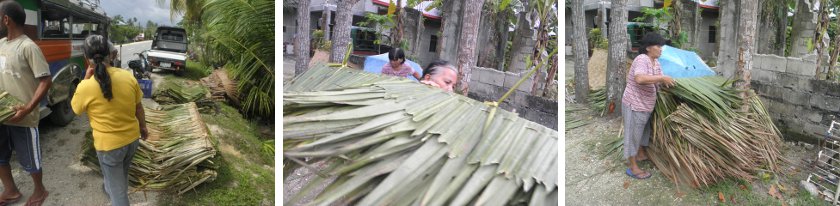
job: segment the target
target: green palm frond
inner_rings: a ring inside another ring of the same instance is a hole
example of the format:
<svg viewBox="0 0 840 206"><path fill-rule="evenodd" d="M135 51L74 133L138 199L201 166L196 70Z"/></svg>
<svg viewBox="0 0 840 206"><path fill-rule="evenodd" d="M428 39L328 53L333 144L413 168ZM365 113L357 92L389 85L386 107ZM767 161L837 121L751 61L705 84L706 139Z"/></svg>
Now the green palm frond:
<svg viewBox="0 0 840 206"><path fill-rule="evenodd" d="M262 116L273 116L274 100L274 79L275 75L274 66L274 1L266 0L242 1L206 0L203 9L203 19L206 23L207 31L204 36L207 41L208 50L212 50L212 53L207 53L211 58L226 60L226 65L234 79L238 80L237 88L241 94L243 110L250 114L254 114Z"/></svg>
<svg viewBox="0 0 840 206"><path fill-rule="evenodd" d="M304 158L310 162L326 160L329 165L320 172L337 178L309 204L322 205L349 203L360 205L502 205L525 202L535 205L556 205L559 179L557 173L558 132L519 117L515 114L500 110L493 112L494 108L466 97L401 78L390 77L344 68L331 68L319 63L284 86L284 158L302 161L286 167L300 167ZM315 180L308 185L323 183ZM307 195L305 190L297 196Z"/></svg>
<svg viewBox="0 0 840 206"><path fill-rule="evenodd" d="M15 107L23 104L23 102L11 95L7 92L6 91L2 91L1 93L0 91L0 122L4 122L8 119L12 117L16 112L17 111L13 108Z"/></svg>

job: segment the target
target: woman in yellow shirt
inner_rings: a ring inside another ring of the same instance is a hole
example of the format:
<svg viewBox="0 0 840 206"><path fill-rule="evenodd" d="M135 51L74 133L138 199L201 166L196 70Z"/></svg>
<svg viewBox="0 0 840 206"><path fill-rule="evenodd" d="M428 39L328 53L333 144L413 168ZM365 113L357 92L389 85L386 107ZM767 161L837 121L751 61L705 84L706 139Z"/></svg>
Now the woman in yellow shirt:
<svg viewBox="0 0 840 206"><path fill-rule="evenodd" d="M128 174L133 156L139 144L139 138L145 139L148 133L145 124L143 107L141 103L142 92L137 81L129 71L113 67L109 67L106 63L111 52L104 37L97 35L92 35L86 38L83 46L85 57L89 62L85 79L79 83L70 105L78 116L87 111L93 133L94 143L104 180L105 190L111 200L112 205L129 205L127 192L128 188Z"/></svg>

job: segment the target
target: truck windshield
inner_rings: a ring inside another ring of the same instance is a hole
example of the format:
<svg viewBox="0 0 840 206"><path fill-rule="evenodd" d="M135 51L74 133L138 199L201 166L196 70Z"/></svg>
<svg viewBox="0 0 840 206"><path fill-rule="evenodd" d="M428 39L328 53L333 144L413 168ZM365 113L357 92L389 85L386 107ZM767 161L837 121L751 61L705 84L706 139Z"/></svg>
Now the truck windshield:
<svg viewBox="0 0 840 206"><path fill-rule="evenodd" d="M156 33L153 49L163 50L182 53L187 51L187 40L186 35L184 30L176 29L166 29L160 28Z"/></svg>

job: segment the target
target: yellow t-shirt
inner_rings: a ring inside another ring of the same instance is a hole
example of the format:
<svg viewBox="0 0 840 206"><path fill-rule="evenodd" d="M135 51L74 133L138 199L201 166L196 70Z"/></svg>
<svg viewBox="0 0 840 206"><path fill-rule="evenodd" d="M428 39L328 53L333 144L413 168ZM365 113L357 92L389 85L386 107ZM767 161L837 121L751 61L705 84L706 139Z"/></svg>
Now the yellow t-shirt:
<svg viewBox="0 0 840 206"><path fill-rule="evenodd" d="M136 117L136 105L140 103L142 96L142 92L137 81L129 71L112 67L106 68L111 78L111 83L113 98L109 101L104 97L99 84L94 77L81 81L78 85L74 96L71 103L74 112L78 115L87 111L93 131L94 145L95 149L99 151L108 151L122 147L131 143L140 137L139 123Z"/></svg>

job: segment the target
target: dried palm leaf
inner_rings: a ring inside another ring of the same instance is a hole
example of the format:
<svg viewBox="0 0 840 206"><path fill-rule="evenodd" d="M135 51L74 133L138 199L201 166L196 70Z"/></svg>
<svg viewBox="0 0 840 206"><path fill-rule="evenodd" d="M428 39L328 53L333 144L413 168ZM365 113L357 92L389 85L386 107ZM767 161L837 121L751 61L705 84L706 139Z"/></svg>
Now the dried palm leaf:
<svg viewBox="0 0 840 206"><path fill-rule="evenodd" d="M750 110L745 113L737 111L742 101L738 95L739 91L727 86L731 83L720 77L680 78L676 87L660 90L652 118L653 132L650 147L650 158L664 174L677 184L683 184L695 187L706 186L726 178L735 178L751 180L758 169L764 167L772 171L778 171L777 164L780 159L781 134L770 119L759 98L750 90L751 101Z"/></svg>
<svg viewBox="0 0 840 206"><path fill-rule="evenodd" d="M164 106L156 109L146 108L146 120L150 135L146 142L141 140L132 162L130 173L130 181L133 187L142 190L166 190L173 189L181 194L205 182L214 180L217 174L215 170L216 166L211 160L216 154L216 150L211 142L209 132L200 117L195 103ZM99 164L93 144L92 136L88 135L87 141L83 145L83 154L81 158L83 163L94 170L99 171Z"/></svg>

